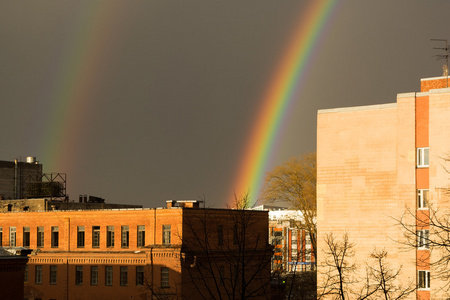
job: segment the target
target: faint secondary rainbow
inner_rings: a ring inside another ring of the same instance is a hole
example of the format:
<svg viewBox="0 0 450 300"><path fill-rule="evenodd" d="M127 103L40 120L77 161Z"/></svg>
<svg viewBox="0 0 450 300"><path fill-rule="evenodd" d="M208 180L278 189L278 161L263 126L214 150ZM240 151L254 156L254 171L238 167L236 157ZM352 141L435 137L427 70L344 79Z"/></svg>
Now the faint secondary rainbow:
<svg viewBox="0 0 450 300"><path fill-rule="evenodd" d="M111 36L115 32L114 28L117 23L116 16L119 9L117 4L110 3L106 6L97 1L93 1L88 4L73 3L70 27L67 37L66 43L61 45L53 66L49 66L49 82L47 86L51 100L41 142L39 153L47 172L56 172L71 173L73 168L77 163L77 158L84 147L80 145L80 140L90 119L90 112L99 76L105 64L108 44Z"/></svg>
<svg viewBox="0 0 450 300"><path fill-rule="evenodd" d="M266 169L274 148L277 135L280 131L281 126L290 106L295 100L301 89L305 73L307 73L308 66L311 62L314 51L324 31L338 0L313 0L300 16L300 20L280 61L277 69L262 100L261 105L243 153L228 201L233 201L235 196L240 197L247 193L251 204L256 203L260 191L263 185Z"/></svg>

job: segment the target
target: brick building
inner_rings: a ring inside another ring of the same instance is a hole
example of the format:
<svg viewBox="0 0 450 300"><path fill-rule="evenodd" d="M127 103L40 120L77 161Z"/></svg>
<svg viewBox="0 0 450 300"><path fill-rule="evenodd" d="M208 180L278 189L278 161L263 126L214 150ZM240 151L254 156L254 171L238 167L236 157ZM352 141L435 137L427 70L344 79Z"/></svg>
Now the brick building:
<svg viewBox="0 0 450 300"><path fill-rule="evenodd" d="M351 258L362 272L371 252L375 249L385 249L388 253L388 261L395 268L403 267L397 284L410 282L417 283L418 290L410 295L410 299L447 299L442 288L446 281L435 277L437 272L431 262L439 258L439 253L430 251L427 241L429 225L415 220L426 220L430 207L446 211L449 207L448 194L444 192L449 187L449 173L444 169L446 162L442 159L450 152L450 140L447 135L450 130L450 91L447 77L421 79L421 92L397 94L397 103L356 107L320 110L318 114L317 135L317 190L318 212L318 267L324 260L326 246L323 237L332 232L336 238L347 232L351 243L355 244L355 256ZM405 230L398 226L398 221L403 215L403 221L414 226L418 237L416 248L409 247L405 250L404 239Z"/></svg>
<svg viewBox="0 0 450 300"><path fill-rule="evenodd" d="M9 247L5 248L1 247L0 250L0 284L1 298L14 300L16 299L20 300L24 298L24 277L26 266L28 259L27 255L31 252L29 249L18 247Z"/></svg>
<svg viewBox="0 0 450 300"><path fill-rule="evenodd" d="M140 208L124 209L30 211L0 213L1 246L14 245L33 249L26 269L24 299L182 299L209 298L220 293L253 295L257 299L265 299L269 296L270 266L272 248L268 243L268 213L264 211L254 211L222 209L201 209L197 201L186 201L182 202L168 201L167 208L144 209ZM246 264L239 265L242 270L235 269L237 260ZM238 283L246 281L246 286L242 287Z"/></svg>
<svg viewBox="0 0 450 300"><path fill-rule="evenodd" d="M303 220L302 213L298 210L289 210L283 207L278 207L262 205L254 208L256 210L262 210L267 209L269 212L269 242L274 248L274 254L271 267L272 272L291 273L295 271L297 272L315 270L315 264L313 251L310 236L307 230L299 228Z"/></svg>

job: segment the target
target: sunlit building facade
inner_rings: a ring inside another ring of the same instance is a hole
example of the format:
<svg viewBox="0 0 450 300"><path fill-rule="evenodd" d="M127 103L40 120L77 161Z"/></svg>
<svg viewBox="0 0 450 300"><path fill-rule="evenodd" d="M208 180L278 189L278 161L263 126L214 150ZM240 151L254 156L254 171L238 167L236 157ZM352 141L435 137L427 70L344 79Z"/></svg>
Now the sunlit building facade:
<svg viewBox="0 0 450 300"><path fill-rule="evenodd" d="M140 208L116 209L7 212L0 213L0 221L1 243L2 247L17 246L33 249L25 271L24 299L185 299L200 298L200 290L201 282L221 278L216 293L230 287L231 283L228 279L233 276L226 262L229 254L237 252L239 235L236 217L251 215L251 223L248 228L259 240L247 239L246 248L242 252L243 257L250 254L254 255L253 260L257 260L255 253L267 264L261 264L258 275L270 279L270 261L273 249L268 245L268 213L264 211L245 211L225 209L201 209L198 201L167 201L167 207L147 209ZM191 271L199 269L203 253L201 249L207 244L211 251L221 254L214 256L216 277L193 277ZM262 290L257 299L265 299L270 293L270 288L266 291ZM206 227L209 231L207 238L195 239L204 233ZM251 263L245 267L250 274ZM258 284L255 280L248 288Z"/></svg>
<svg viewBox="0 0 450 300"><path fill-rule="evenodd" d="M272 272L283 274L298 272L309 271L315 269L315 263L311 239L308 231L303 228L303 216L300 210L289 210L288 208L263 205L253 208L256 210L269 210L269 242L274 248L274 254L271 265Z"/></svg>
<svg viewBox="0 0 450 300"><path fill-rule="evenodd" d="M337 238L347 233L354 246L355 256L350 259L359 267L361 279L364 275L364 265L371 262L369 256L375 249L387 251L389 264L395 268L402 268L396 283L405 286L411 282L417 285L417 291L409 296L409 299L448 299L442 288L447 282L438 278L433 262L439 258L439 252L431 252L427 240L430 230L427 220L430 208L446 211L449 207L449 200L447 190L450 182L447 163L443 158L447 157L450 150L450 140L447 135L450 130L450 91L447 77L421 79L421 92L398 94L396 103L367 106L320 110L318 114L317 135L317 190L318 212L318 249L319 285L322 279L320 266L323 261L327 247L323 238L331 232ZM398 225L400 220L405 224L416 225L417 241L415 247L406 247L404 227Z"/></svg>

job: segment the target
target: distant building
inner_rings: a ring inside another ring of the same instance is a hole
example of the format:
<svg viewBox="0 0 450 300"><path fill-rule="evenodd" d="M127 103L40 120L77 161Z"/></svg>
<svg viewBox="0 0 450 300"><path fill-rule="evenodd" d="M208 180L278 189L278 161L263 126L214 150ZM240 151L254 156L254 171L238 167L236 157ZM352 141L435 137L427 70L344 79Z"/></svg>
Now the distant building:
<svg viewBox="0 0 450 300"><path fill-rule="evenodd" d="M430 207L447 212L450 207L448 194L449 180L448 165L441 159L448 156L450 149L450 98L449 77L444 77L421 79L421 92L398 94L396 103L377 105L320 110L318 114L317 139L318 258L322 261L327 246L324 240L325 235L331 233L337 238L347 231L351 243L355 244L355 256L350 260L360 266L368 262L370 253L375 249L387 251L389 263L395 268L402 268L402 274L397 283L405 285L409 282L417 283L418 290L407 299L449 299L442 295L444 285L449 283L436 276L439 271L431 262L439 258L439 253L430 251L427 239L430 228L426 222ZM403 243L405 230L396 223L406 212L406 222L414 226L417 220L425 221L412 230L417 233L417 247L406 251Z"/></svg>
<svg viewBox="0 0 450 300"><path fill-rule="evenodd" d="M274 246L274 253L271 266L272 272L278 272L287 273L303 271L307 271L315 269L315 263L311 241L309 233L304 229L299 226L303 220L303 216L300 210L289 210L284 207L262 205L254 208L256 210L269 210L269 243Z"/></svg>
<svg viewBox="0 0 450 300"><path fill-rule="evenodd" d="M25 162L18 159L14 161L0 161L0 200L5 199L24 199L26 196L26 189L29 184L37 180L42 178L42 165L38 163L34 157L27 157Z"/></svg>
<svg viewBox="0 0 450 300"><path fill-rule="evenodd" d="M44 211L63 210L76 210L134 208L143 208L139 205L105 203L105 199L89 195L80 195L78 201L70 200L66 192L66 175L63 173L43 173L43 165L38 162L35 157L27 157L26 160L20 159L16 159L13 161L0 161L0 212Z"/></svg>
<svg viewBox="0 0 450 300"><path fill-rule="evenodd" d="M0 218L1 246L17 246L34 249L29 259L25 276L25 291L22 299L186 299L209 298L207 288L216 296L220 293L234 292L238 298L242 281L235 276L236 272L243 274L249 282L245 293L252 293L255 299L265 299L270 296L270 262L273 251L268 242L268 211L251 211L223 209L201 209L198 201L167 201L167 208L144 209L140 208L128 209L69 210L47 209L41 211L1 212ZM234 261L246 261L243 271L230 268ZM41 203L50 203L40 199ZM247 232L240 229L245 226Z"/></svg>

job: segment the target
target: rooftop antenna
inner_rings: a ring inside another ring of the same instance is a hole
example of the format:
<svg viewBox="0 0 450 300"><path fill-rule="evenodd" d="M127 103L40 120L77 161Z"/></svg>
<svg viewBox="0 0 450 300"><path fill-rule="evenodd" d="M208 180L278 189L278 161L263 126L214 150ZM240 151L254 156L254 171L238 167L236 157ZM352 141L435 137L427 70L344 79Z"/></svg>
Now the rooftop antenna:
<svg viewBox="0 0 450 300"><path fill-rule="evenodd" d="M443 71L443 76L447 77L447 88L448 86L448 66L449 50L448 43L447 39L431 39L431 41L442 42L446 43L445 44L445 47L435 47L432 49L440 50L444 53L436 55L434 56L438 58L436 59L445 59L445 63L442 67Z"/></svg>

